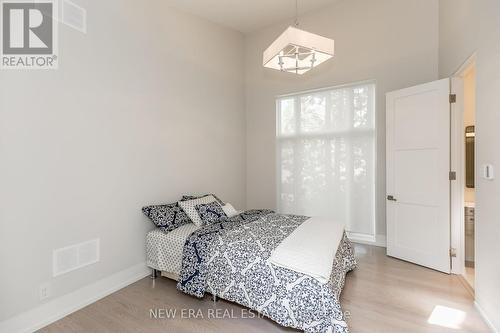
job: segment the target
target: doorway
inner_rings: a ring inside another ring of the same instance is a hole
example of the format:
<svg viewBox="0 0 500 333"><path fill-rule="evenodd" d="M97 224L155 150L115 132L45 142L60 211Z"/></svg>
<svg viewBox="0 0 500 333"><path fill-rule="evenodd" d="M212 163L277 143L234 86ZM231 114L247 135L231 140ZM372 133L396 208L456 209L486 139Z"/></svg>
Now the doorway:
<svg viewBox="0 0 500 333"><path fill-rule="evenodd" d="M387 93L386 127L387 203L387 254L391 256L447 273L459 274L468 288L473 293L475 275L475 156L475 97L476 91L475 76L476 62L473 54L450 79L443 79Z"/></svg>
<svg viewBox="0 0 500 333"><path fill-rule="evenodd" d="M452 246L455 250L455 256L452 261L454 273L460 274L468 287L473 291L475 283L475 186L476 163L475 158L475 144L476 128L475 124L476 88L476 67L475 56L471 56L461 67L452 79L452 90L457 96L456 103L452 105L452 148L451 153L452 167L456 172L456 181L452 188Z"/></svg>
<svg viewBox="0 0 500 333"><path fill-rule="evenodd" d="M473 62L467 67L463 73L464 91L464 121L463 125L464 131L463 142L465 153L465 157L464 161L465 165L464 206L464 270L463 275L468 284L474 289L475 271L475 175L475 88L475 63Z"/></svg>

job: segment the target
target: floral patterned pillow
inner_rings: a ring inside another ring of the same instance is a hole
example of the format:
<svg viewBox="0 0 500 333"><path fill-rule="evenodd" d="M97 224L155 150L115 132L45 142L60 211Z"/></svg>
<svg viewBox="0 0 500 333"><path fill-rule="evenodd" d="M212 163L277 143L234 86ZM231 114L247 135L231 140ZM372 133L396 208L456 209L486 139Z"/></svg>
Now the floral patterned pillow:
<svg viewBox="0 0 500 333"><path fill-rule="evenodd" d="M204 225L208 225L219 222L228 218L221 206L217 201L214 201L209 203L196 205L195 208L198 214Z"/></svg>
<svg viewBox="0 0 500 333"><path fill-rule="evenodd" d="M163 231L168 232L173 230L183 225L191 222L191 220L188 216L183 210L176 202L171 204L155 205L147 206L142 208L142 212L159 228Z"/></svg>

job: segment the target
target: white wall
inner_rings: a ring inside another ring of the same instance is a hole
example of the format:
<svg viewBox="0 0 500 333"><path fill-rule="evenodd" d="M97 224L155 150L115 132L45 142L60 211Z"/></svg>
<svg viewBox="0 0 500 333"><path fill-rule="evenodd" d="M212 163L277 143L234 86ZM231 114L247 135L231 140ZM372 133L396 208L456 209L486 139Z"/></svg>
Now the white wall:
<svg viewBox="0 0 500 333"><path fill-rule="evenodd" d="M139 1L126 0L86 1L76 1L88 11L88 34L82 34L66 26L60 26L60 62L58 71L1 71L0 79L0 321L39 305L39 284L50 281L52 287L52 299L142 262L145 258L145 234L153 225L140 213L142 205L175 201L185 192L215 192L241 209L245 204L245 139L243 81L243 38L240 34L166 7L161 0ZM52 279L52 250L97 237L101 238L101 262Z"/></svg>
<svg viewBox="0 0 500 333"><path fill-rule="evenodd" d="M499 216L500 188L498 177L500 165L500 151L498 147L500 140L499 126L500 122L500 45L498 39L500 28L500 2L496 0L440 0L440 53L439 70L441 78L449 76L475 51L477 52L476 69L476 171L476 208L475 212L476 254L476 271L475 292L476 300L496 330L500 332L500 261L498 257L500 250L499 238L500 232ZM480 176L481 166L486 163L492 163L497 169L497 179L493 181L484 180Z"/></svg>
<svg viewBox="0 0 500 333"><path fill-rule="evenodd" d="M302 77L262 68L262 51L292 22L284 22L246 36L245 41L246 118L247 124L247 208L261 207L276 208L275 151L275 96L288 93L369 79L377 79L377 112L376 119L378 128L377 143L378 154L377 173L377 233L384 235L386 230L385 223L385 93L394 90L437 79L438 59L438 2L434 0L351 0L340 2L329 7L300 17L300 28L335 39L336 54L334 58Z"/></svg>

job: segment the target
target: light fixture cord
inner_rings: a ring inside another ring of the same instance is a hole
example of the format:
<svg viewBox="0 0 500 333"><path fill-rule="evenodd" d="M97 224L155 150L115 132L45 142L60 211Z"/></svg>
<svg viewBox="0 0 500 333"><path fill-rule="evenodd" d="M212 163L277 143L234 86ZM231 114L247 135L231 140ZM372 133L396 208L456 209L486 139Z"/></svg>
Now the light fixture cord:
<svg viewBox="0 0 500 333"><path fill-rule="evenodd" d="M295 27L298 27L299 26L298 15L298 0L296 0L295 3Z"/></svg>

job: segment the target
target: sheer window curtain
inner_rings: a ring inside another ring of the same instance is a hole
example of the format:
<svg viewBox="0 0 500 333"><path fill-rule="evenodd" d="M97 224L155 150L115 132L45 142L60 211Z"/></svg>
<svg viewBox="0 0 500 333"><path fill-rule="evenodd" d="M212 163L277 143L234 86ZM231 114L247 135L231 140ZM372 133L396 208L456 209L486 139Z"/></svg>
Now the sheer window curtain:
<svg viewBox="0 0 500 333"><path fill-rule="evenodd" d="M364 83L282 97L277 100L277 177L278 208L279 212L315 216L327 216L346 223L347 229L351 234L367 239L375 236L375 83Z"/></svg>

